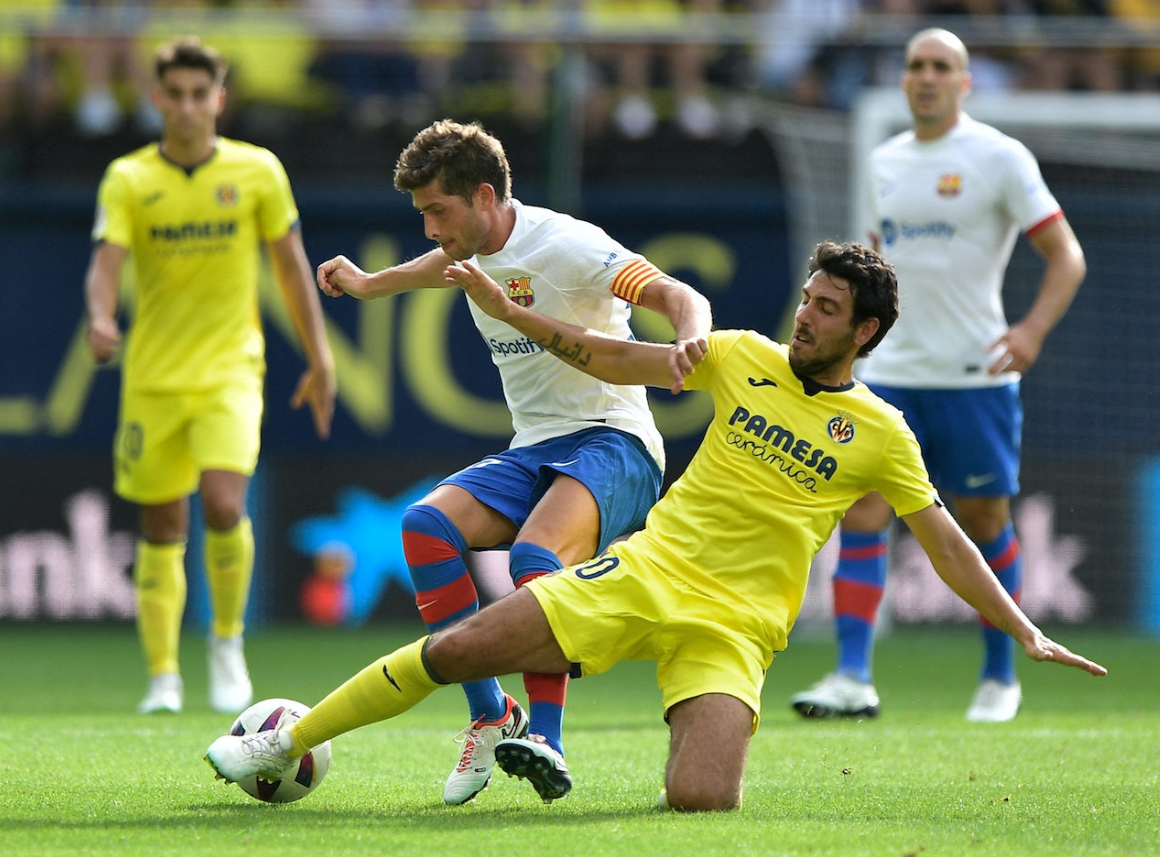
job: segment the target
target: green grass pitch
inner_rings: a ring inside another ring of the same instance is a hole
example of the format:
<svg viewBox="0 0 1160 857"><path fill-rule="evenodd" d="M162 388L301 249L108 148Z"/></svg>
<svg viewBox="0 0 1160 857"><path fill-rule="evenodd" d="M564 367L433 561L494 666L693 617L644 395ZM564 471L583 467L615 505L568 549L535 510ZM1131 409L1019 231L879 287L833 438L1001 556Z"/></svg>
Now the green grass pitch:
<svg viewBox="0 0 1160 857"><path fill-rule="evenodd" d="M1160 855L1160 641L1107 631L1060 629L1059 640L1105 664L1111 674L1102 680L1049 664L1020 663L1026 706L1014 723L998 725L967 724L963 716L974 682L980 648L973 629L898 631L878 643L875 672L884 714L867 722L805 722L788 708L787 698L827 672L834 654L830 641L800 635L775 662L767 678L762 725L752 743L743 810L733 814L684 816L654 810L668 746L651 664L624 664L605 675L571 683L565 726L568 759L577 783L569 799L545 807L527 784L498 775L475 803L454 809L441 805L442 781L457 757L452 737L464 725L465 707L458 689L445 689L402 717L336 739L331 772L315 794L293 805L263 805L217 780L202 759L205 747L231 723L205 705L204 641L192 634L182 639L187 711L182 715L142 717L133 712L144 685L132 626L27 626L0 623L0 853L33 857L56 855L385 855L540 855L544 857L656 855L888 855L892 857ZM355 630L279 627L252 633L247 648L258 697L285 696L311 703L374 658L419 634L410 626ZM520 680L512 676L504 686L522 698Z"/></svg>

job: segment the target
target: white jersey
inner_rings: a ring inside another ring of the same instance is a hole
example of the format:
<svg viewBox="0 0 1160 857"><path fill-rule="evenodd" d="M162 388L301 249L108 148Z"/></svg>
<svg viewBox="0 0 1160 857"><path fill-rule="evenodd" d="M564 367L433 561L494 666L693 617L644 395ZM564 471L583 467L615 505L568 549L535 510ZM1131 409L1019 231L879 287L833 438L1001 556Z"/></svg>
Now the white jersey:
<svg viewBox="0 0 1160 857"><path fill-rule="evenodd" d="M523 205L512 199L516 214L514 230L502 249L491 255L477 255L473 261L507 290L511 300L551 317L623 339L633 338L630 326L631 303L638 303L643 286L663 275L658 269L611 238L597 226L548 209ZM649 408L644 387L615 385L600 381L565 363L507 324L489 317L468 299L471 313L500 373L505 397L514 421L512 447L526 446L596 426L609 426L638 436L663 471L665 461L662 439Z"/></svg>
<svg viewBox="0 0 1160 857"><path fill-rule="evenodd" d="M899 282L900 319L873 353L857 365L856 373L862 381L909 388L971 388L1006 385L1020 379L1016 372L990 376L986 369L995 359L986 349L1007 330L1001 295L1005 271L1019 233L1029 232L1063 214L1046 185L1034 156L1022 143L963 114L954 128L935 141L919 141L911 130L878 145L872 153L868 228L884 257L893 265Z"/></svg>

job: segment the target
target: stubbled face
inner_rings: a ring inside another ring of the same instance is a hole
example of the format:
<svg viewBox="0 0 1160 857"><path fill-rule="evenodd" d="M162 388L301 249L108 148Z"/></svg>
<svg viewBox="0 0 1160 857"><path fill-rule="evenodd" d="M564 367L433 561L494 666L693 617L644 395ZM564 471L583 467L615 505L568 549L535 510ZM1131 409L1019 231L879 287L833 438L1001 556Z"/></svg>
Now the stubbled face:
<svg viewBox="0 0 1160 857"><path fill-rule="evenodd" d="M165 137L175 143L186 145L199 143L215 135L216 123L224 106L225 90L207 70L190 68L170 68L159 82L154 94L154 104L162 117Z"/></svg>
<svg viewBox="0 0 1160 857"><path fill-rule="evenodd" d="M491 222L480 203L480 194L476 194L475 205L469 206L462 197L446 194L436 180L411 192L412 202L423 218L425 236L437 243L449 257L457 261L466 260L481 252L488 252L488 241L491 231Z"/></svg>
<svg viewBox="0 0 1160 857"><path fill-rule="evenodd" d="M940 135L954 125L961 110L963 100L970 89L970 74L965 68L962 54L956 45L937 36L930 36L910 46L902 79L902 88L908 101L919 138Z"/></svg>
<svg viewBox="0 0 1160 857"><path fill-rule="evenodd" d="M853 299L848 282L840 278L835 278L823 271L816 271L802 289L801 301L795 315L795 326L790 345L789 358L791 367L800 376L812 378L820 383L836 386L847 381L845 375L857 351L866 339L858 341L858 332L853 324Z"/></svg>

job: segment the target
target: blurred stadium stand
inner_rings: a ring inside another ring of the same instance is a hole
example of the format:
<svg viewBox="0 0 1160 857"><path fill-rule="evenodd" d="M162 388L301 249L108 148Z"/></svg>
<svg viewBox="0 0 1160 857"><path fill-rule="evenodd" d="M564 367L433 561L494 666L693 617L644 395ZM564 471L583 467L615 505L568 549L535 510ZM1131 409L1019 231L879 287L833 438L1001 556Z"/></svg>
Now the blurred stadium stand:
<svg viewBox="0 0 1160 857"><path fill-rule="evenodd" d="M851 111L868 86L896 86L905 38L929 24L948 26L968 42L979 92L1045 89L1153 91L1160 80L1160 31L1144 0L1097 0L1069 7L998 0L713 0L719 14L682 11L683 0L422 0L334 0L105 3L95 0L7 0L0 5L0 265L8 285L0 335L0 619L124 619L124 608L92 593L123 593L134 519L111 495L108 450L116 413L118 373L93 367L83 347L82 281L97 182L109 160L151 140L157 128L141 105L141 71L156 43L193 32L220 49L234 65L223 133L269 146L286 162L302 212L307 250L315 262L344 252L368 267L389 265L427 249L409 201L390 186L395 158L416 130L434 118L479 119L505 142L519 198L581 214L710 295L720 327L747 326L776 336L794 303L801 262L812 241L842 235L850 197ZM1089 255L1089 280L1023 389L1028 412L1023 502L1017 513L1030 559L1048 569L1039 618L1048 621L1130 623L1160 632L1159 446L1152 431L1159 368L1151 322L1160 314L1159 265L1150 256L1160 164L1154 134L1068 136L1066 108L1056 131L1046 129L1033 144ZM255 481L260 577L300 582L313 564L286 536L302 520L333 515L352 486L375 493L384 508L418 484L502 445L510 431L496 381L463 305L426 293L376 302L332 301L325 306L340 363L340 398L333 439L325 448L314 441L307 421L286 409L301 362L268 312L270 375L261 478ZM638 42L658 46L695 42L707 48L702 76L715 114L711 133L682 126L679 101L662 64L652 69L649 96L658 123L651 134L628 133L617 121L619 49ZM680 472L700 437L707 413L692 397L653 397L669 448L670 476ZM953 619L914 577L899 574L910 599L898 622ZM264 586L262 608L278 619L296 615L297 586ZM1035 263L1024 249L1011 269L1015 312L1034 281ZM1077 62L1074 48L1099 56L1101 71ZM379 610L412 615L405 596ZM102 85L116 101L101 108ZM806 604L820 619L826 606Z"/></svg>

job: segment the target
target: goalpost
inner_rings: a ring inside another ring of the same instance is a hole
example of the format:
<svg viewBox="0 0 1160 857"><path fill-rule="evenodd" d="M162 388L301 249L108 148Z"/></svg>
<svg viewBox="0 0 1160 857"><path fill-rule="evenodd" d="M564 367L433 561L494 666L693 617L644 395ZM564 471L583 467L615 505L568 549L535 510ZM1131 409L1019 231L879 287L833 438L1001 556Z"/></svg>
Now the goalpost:
<svg viewBox="0 0 1160 857"><path fill-rule="evenodd" d="M1041 357L1021 386L1025 410L1022 490L1012 507L1025 558L1023 606L1035 622L1129 623L1160 634L1160 535L1160 514L1152 501L1160 497L1160 434L1152 430L1160 412L1160 210L1160 95L1045 92L978 92L966 99L965 112L1021 140L1033 153L1084 247L1089 273L1073 305L1047 341ZM763 108L761 124L775 141L788 198L792 253L802 264L819 239L867 240L854 231L861 222L869 154L875 145L911 125L903 92L892 87L866 89L850 114L770 104ZM897 532L891 547L891 568L882 619L887 623L973 622L973 614L941 584L907 533ZM1043 264L1025 239L1020 239L1006 275L1005 298L1009 320L1019 319L1036 293ZM837 556L833 539L816 559L802 616L803 624L829 627L831 616L830 578Z"/></svg>

